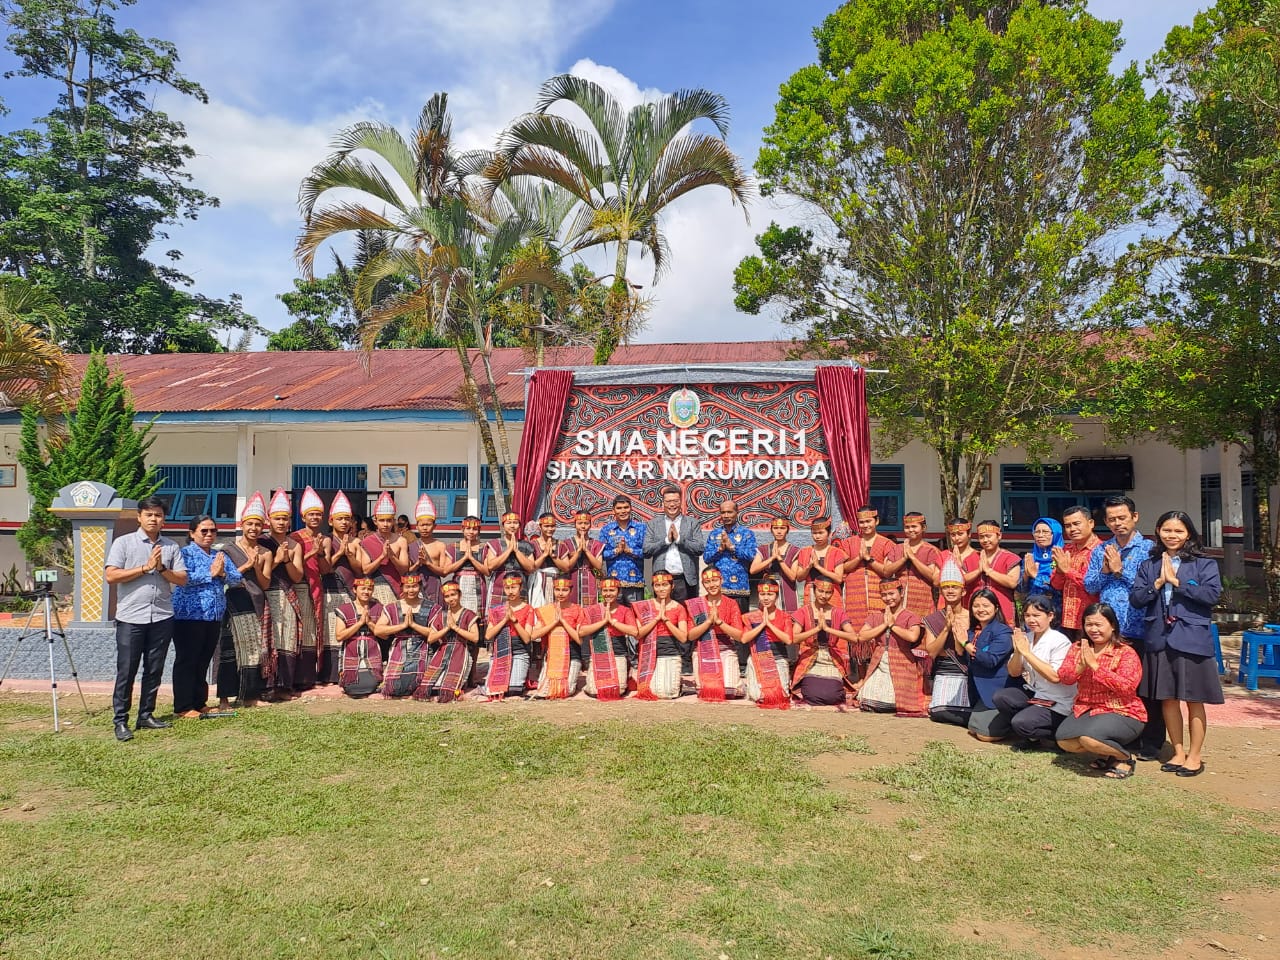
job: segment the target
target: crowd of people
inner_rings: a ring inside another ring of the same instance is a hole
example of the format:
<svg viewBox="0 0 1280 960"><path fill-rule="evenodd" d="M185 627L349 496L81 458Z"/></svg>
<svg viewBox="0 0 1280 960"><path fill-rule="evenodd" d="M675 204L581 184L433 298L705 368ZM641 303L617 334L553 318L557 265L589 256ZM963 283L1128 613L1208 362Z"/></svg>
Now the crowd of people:
<svg viewBox="0 0 1280 960"><path fill-rule="evenodd" d="M907 513L901 543L879 533L876 509L862 507L848 536L834 538L829 519L812 522L808 547L795 545L787 518L775 517L761 543L727 498L710 530L685 513L679 488L661 491L662 510L647 522L635 517L629 497L616 497L610 520L593 533L590 513L577 513L571 536L560 539L551 513L528 526L508 512L493 539L483 539L480 518L466 517L456 544L436 538L433 500L420 497L413 531L385 492L374 509L374 531L359 531L347 496L338 492L328 511L309 487L301 498L302 528L291 530L292 505L285 491L249 498L235 540L221 544L212 518L197 518L185 548L160 535L164 505L156 499L139 504L139 532L113 541L106 578L118 587L116 736L127 741L133 680L144 665L138 728L167 726L153 715L160 674L172 638L174 714L180 718L218 716L233 707L289 700L318 685L337 684L348 697L403 697L440 702L517 697L670 700L688 693L710 702L744 697L762 707L839 706L961 725L979 740L1094 755L1092 766L1111 780L1131 777L1139 760L1162 760L1160 770L1188 778L1204 771L1205 704L1223 702L1209 615L1222 589L1218 572L1188 514L1174 509L1158 517L1153 540L1138 531L1139 512L1130 497L1109 497L1102 510L1112 538L1099 541L1089 509L1080 505L1034 523L1032 548L1021 557L1003 547L1000 523L952 520L941 545L928 543L925 516ZM210 706L206 677L215 660L217 707Z"/></svg>

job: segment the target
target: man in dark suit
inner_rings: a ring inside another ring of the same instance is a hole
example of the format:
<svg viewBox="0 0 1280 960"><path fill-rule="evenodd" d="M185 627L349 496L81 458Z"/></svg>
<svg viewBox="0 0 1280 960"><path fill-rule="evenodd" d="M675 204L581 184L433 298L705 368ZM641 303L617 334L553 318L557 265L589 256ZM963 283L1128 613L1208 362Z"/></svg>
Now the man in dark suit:
<svg viewBox="0 0 1280 960"><path fill-rule="evenodd" d="M652 572L668 571L673 577L672 599L682 602L699 594L699 561L705 546L705 536L699 524L693 518L681 515L682 491L674 486L667 486L662 491L662 514L654 517L648 525L643 547L644 558L652 560ZM682 674L693 675L692 644L682 653Z"/></svg>
<svg viewBox="0 0 1280 960"><path fill-rule="evenodd" d="M705 548L705 535L697 521L690 517L681 515L682 494L679 488L669 485L662 492L663 513L650 520L643 546L643 557L651 560L653 572L665 570L673 574L673 587L672 598L682 602L699 594L699 560Z"/></svg>

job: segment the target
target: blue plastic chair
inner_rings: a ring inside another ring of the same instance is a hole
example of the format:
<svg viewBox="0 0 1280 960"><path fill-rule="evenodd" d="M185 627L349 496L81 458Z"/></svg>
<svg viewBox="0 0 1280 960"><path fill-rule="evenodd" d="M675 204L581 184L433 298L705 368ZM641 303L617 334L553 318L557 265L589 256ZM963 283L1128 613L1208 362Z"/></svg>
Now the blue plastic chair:
<svg viewBox="0 0 1280 960"><path fill-rule="evenodd" d="M1252 691L1257 691L1259 678L1273 678L1280 684L1280 628L1268 624L1265 629L1244 631L1241 636L1241 670L1246 688Z"/></svg>

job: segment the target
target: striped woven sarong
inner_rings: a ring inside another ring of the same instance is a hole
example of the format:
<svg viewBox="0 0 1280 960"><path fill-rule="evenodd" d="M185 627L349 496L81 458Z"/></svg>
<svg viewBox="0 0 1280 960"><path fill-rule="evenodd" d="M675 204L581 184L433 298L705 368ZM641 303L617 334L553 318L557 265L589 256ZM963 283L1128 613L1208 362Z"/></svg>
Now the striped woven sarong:
<svg viewBox="0 0 1280 960"><path fill-rule="evenodd" d="M656 700L660 698L652 690L652 683L657 663L657 638L653 630L639 643L637 670L637 699L648 700ZM657 618L656 608L652 600L643 600L632 603L631 607L639 625L646 626Z"/></svg>
<svg viewBox="0 0 1280 960"><path fill-rule="evenodd" d="M697 695L700 700L711 702L723 702L727 699L722 662L718 643L714 629L709 629L696 640L696 667ZM702 625L708 620L708 609L706 600L700 596L686 600L685 605L695 625Z"/></svg>
<svg viewBox="0 0 1280 960"><path fill-rule="evenodd" d="M571 638L564 628L558 626L543 637L545 661L542 675L535 695L549 699L565 699L573 694L571 649ZM565 604L560 610L562 621L575 628L581 621L581 608L571 604ZM543 624L553 623L556 618L557 610L556 604L548 604L538 609L537 614Z"/></svg>
<svg viewBox="0 0 1280 960"><path fill-rule="evenodd" d="M292 588L278 588L274 586L266 591L266 601L269 612L270 631L269 658L274 661L271 688L292 691L296 664L301 643L302 620L296 594Z"/></svg>
<svg viewBox="0 0 1280 960"><path fill-rule="evenodd" d="M339 606L353 601L353 595L340 575L333 572L323 575L324 594L323 599L323 646L320 651L317 681L322 684L337 683L339 676L342 645L338 643L332 622L335 611Z"/></svg>
<svg viewBox="0 0 1280 960"><path fill-rule="evenodd" d="M486 693L490 699L500 700L508 694L513 661L513 641L510 625L505 625L490 641L489 667L486 679ZM491 624L495 624L505 619L507 612L506 604L489 608L487 622Z"/></svg>
<svg viewBox="0 0 1280 960"><path fill-rule="evenodd" d="M611 701L621 699L621 689L619 661L625 671L625 657L615 657L608 626L602 627L589 637L582 637L584 649L588 652L589 666L587 693L600 700ZM602 622L606 616L604 604L596 603L582 608L582 623L591 624Z"/></svg>
<svg viewBox="0 0 1280 960"><path fill-rule="evenodd" d="M459 698L471 669L472 659L468 643L452 630L444 636L443 642L432 656L426 668L423 683L415 695L415 699L426 699L434 695L439 703L449 703ZM447 621L447 609L438 607L432 614L428 625L434 630L441 630ZM476 623L476 616L471 610L463 610L459 619L459 627L469 628Z"/></svg>
<svg viewBox="0 0 1280 960"><path fill-rule="evenodd" d="M762 632L750 643L750 660L748 665L747 688L749 697L756 701L758 707L768 709L790 709L790 697L787 689L786 660L775 658L767 630Z"/></svg>

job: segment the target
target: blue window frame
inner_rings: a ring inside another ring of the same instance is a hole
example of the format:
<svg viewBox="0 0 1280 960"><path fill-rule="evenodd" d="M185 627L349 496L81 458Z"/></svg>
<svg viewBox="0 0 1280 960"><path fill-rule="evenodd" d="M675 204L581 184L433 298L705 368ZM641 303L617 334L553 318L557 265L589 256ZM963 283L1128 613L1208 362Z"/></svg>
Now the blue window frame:
<svg viewBox="0 0 1280 960"><path fill-rule="evenodd" d="M873 464L870 468L870 483L869 504L879 512L879 528L897 531L902 529L903 504L905 495L905 475L904 466L900 464ZM855 526L852 518L847 518L851 527Z"/></svg>
<svg viewBox="0 0 1280 960"><path fill-rule="evenodd" d="M1086 506L1092 513L1097 531L1106 530L1102 522L1104 498L1113 495L1123 495L1126 491L1072 491L1068 489L1067 472L1063 464L1044 464L1041 473L1024 464L1002 464L1000 468L1002 524L1006 530L1029 532L1038 517L1048 517L1060 520L1065 509L1078 504ZM977 522L983 518L970 518Z"/></svg>
<svg viewBox="0 0 1280 960"><path fill-rule="evenodd" d="M499 519L498 511L490 477L490 470L487 464L482 464L481 469L480 491L481 509L480 517L484 523L496 523ZM511 490L504 490L508 504L510 503Z"/></svg>
<svg viewBox="0 0 1280 960"><path fill-rule="evenodd" d="M420 464L418 468L418 495L429 494L435 506L438 523L460 523L467 513L468 489L468 467L464 464Z"/></svg>
<svg viewBox="0 0 1280 960"><path fill-rule="evenodd" d="M302 490L309 486L316 490L342 490L349 496L353 493L363 493L367 488L367 466L363 464L355 465L329 465L297 464L292 467L292 489Z"/></svg>
<svg viewBox="0 0 1280 960"><path fill-rule="evenodd" d="M162 484L156 494L166 505L166 518L175 521L188 521L206 514L213 516L218 522L236 522L237 466L231 465L162 465L156 468Z"/></svg>

